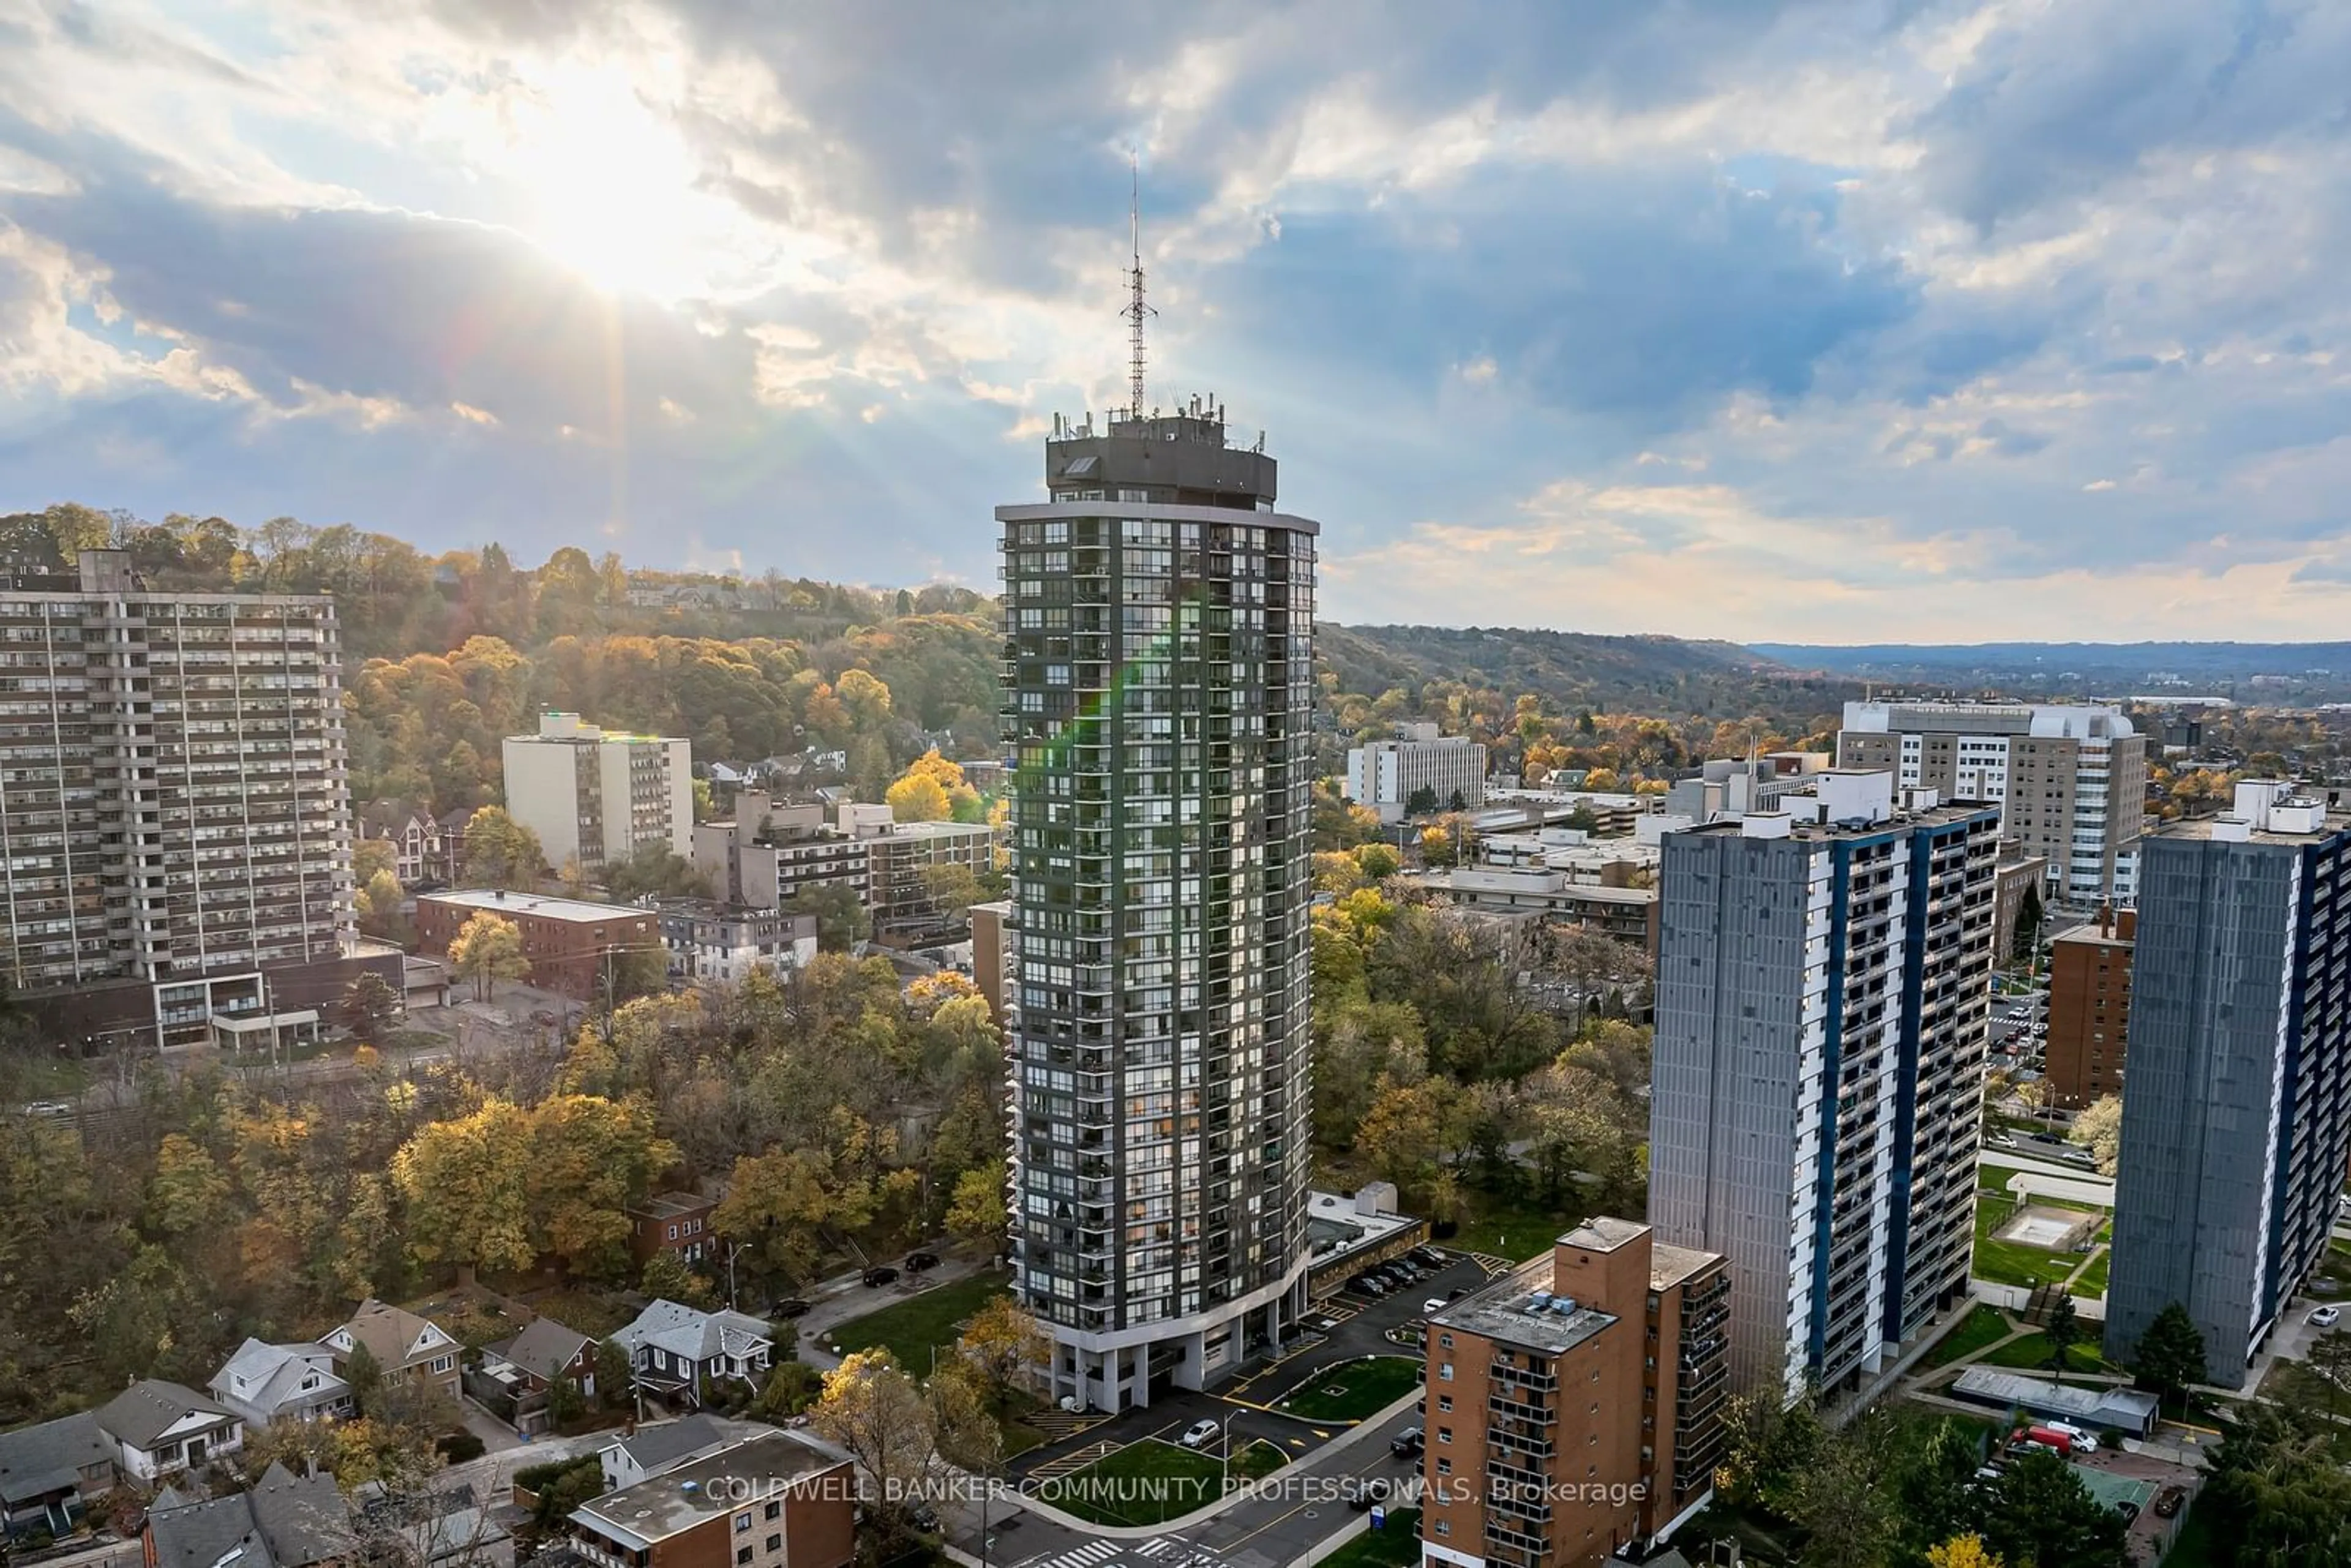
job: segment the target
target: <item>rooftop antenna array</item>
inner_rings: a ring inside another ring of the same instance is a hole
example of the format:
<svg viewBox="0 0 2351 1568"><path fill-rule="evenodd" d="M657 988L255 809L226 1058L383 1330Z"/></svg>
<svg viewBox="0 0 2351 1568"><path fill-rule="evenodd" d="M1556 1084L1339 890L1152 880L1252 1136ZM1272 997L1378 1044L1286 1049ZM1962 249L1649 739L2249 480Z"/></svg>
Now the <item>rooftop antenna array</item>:
<svg viewBox="0 0 2351 1568"><path fill-rule="evenodd" d="M1130 418L1140 422L1144 416L1145 346L1145 318L1157 313L1145 304L1145 275L1140 254L1139 158L1131 152L1131 222L1132 262L1130 273L1131 300L1123 312L1130 326Z"/></svg>

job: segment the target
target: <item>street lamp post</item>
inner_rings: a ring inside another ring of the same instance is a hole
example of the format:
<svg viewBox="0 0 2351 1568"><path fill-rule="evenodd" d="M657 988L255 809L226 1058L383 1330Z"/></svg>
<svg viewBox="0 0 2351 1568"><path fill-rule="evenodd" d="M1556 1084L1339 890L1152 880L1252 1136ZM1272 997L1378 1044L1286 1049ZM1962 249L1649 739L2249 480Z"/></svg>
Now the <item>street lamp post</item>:
<svg viewBox="0 0 2351 1568"><path fill-rule="evenodd" d="M729 1291L728 1297L730 1312L739 1310L737 1293L736 1261L740 1252L747 1248L748 1242L736 1243L728 1251L726 1260Z"/></svg>
<svg viewBox="0 0 2351 1568"><path fill-rule="evenodd" d="M1229 1494L1230 1487L1229 1476L1230 1459L1230 1422L1239 1412L1236 1410L1229 1410L1220 1423L1220 1458L1222 1471L1220 1486L1220 1496Z"/></svg>

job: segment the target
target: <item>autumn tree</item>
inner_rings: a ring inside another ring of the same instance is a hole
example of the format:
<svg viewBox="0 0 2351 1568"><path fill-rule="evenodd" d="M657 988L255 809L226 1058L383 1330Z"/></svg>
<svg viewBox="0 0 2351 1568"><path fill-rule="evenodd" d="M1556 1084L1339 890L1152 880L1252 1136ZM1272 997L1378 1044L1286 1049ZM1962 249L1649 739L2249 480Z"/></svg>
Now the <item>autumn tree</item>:
<svg viewBox="0 0 2351 1568"><path fill-rule="evenodd" d="M523 891L534 890L548 874L547 862L536 833L516 821L505 809L489 805L475 811L467 824L460 851L460 878L467 887Z"/></svg>
<svg viewBox="0 0 2351 1568"><path fill-rule="evenodd" d="M1927 1553L1928 1568L2004 1568L2001 1559L1987 1548L1980 1535L1971 1532L1953 1537L1928 1548Z"/></svg>
<svg viewBox="0 0 2351 1568"><path fill-rule="evenodd" d="M1000 1159L959 1173L944 1221L948 1234L960 1241L990 1248L1001 1248L1008 1224L1006 1199L1008 1176L1005 1163Z"/></svg>
<svg viewBox="0 0 2351 1568"><path fill-rule="evenodd" d="M525 952L519 925L487 910L479 911L468 918L446 949L453 976L474 984L477 1000L489 1001L497 980L524 980L532 969Z"/></svg>
<svg viewBox="0 0 2351 1568"><path fill-rule="evenodd" d="M951 809L946 792L932 776L910 773L891 784L885 793L885 799L896 821L903 822L921 822L945 821L949 817Z"/></svg>
<svg viewBox="0 0 2351 1568"><path fill-rule="evenodd" d="M477 1267L521 1272L535 1264L531 1118L527 1110L493 1096L469 1115L428 1124L392 1155L392 1175L407 1204L409 1246L420 1261L453 1263L466 1279Z"/></svg>
<svg viewBox="0 0 2351 1568"><path fill-rule="evenodd" d="M678 1161L677 1146L656 1134L651 1103L638 1099L617 1101L584 1094L564 1094L545 1101L531 1111L528 1186L537 1246L570 1264L611 1274L625 1263L631 1228L625 1208L649 1192L654 1179Z"/></svg>
<svg viewBox="0 0 2351 1568"><path fill-rule="evenodd" d="M935 1448L932 1405L915 1381L898 1366L887 1348L852 1352L825 1379L822 1396L810 1412L810 1424L817 1434L849 1452L871 1481L878 1512L888 1518L902 1514L915 1485L927 1474Z"/></svg>
<svg viewBox="0 0 2351 1568"><path fill-rule="evenodd" d="M972 1318L957 1339L957 1353L982 1375L992 1408L1001 1416L1027 1371L1046 1365L1050 1355L1050 1342L1040 1330L1035 1318L1008 1294L992 1297Z"/></svg>

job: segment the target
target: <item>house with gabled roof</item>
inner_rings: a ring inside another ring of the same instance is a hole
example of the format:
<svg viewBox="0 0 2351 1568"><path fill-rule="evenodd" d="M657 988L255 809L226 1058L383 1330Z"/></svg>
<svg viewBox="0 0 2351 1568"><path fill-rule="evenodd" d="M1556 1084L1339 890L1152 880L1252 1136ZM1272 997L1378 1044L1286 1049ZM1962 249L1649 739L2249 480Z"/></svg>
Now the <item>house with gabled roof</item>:
<svg viewBox="0 0 2351 1568"><path fill-rule="evenodd" d="M59 1539L77 1527L88 1507L117 1483L117 1449L90 1412L81 1413L0 1433L0 1538L42 1533Z"/></svg>
<svg viewBox="0 0 2351 1568"><path fill-rule="evenodd" d="M350 1416L356 1408L350 1385L335 1372L332 1350L320 1343L272 1344L249 1337L208 1383L212 1396L254 1425L265 1427L279 1419L308 1421Z"/></svg>
<svg viewBox="0 0 2351 1568"><path fill-rule="evenodd" d="M116 1447L118 1467L129 1479L149 1483L242 1450L246 1419L219 1402L178 1384L146 1378L132 1385L96 1411L96 1423Z"/></svg>
<svg viewBox="0 0 2351 1568"><path fill-rule="evenodd" d="M401 1376L423 1384L454 1402L460 1398L459 1345L455 1339L428 1319L371 1298L361 1302L350 1319L319 1341L331 1351L337 1373L346 1373L352 1353L363 1344L376 1362L387 1385Z"/></svg>
<svg viewBox="0 0 2351 1568"><path fill-rule="evenodd" d="M150 1508L143 1542L146 1568L331 1568L355 1561L360 1545L348 1505L332 1475L323 1473L299 1478L274 1461L251 1490L209 1500L185 1498L168 1488Z"/></svg>
<svg viewBox="0 0 2351 1568"><path fill-rule="evenodd" d="M714 1384L727 1380L757 1385L766 1376L772 1356L772 1331L766 1322L732 1311L706 1312L665 1299L653 1301L635 1321L611 1336L631 1354L633 1373L642 1387L684 1396L699 1406Z"/></svg>

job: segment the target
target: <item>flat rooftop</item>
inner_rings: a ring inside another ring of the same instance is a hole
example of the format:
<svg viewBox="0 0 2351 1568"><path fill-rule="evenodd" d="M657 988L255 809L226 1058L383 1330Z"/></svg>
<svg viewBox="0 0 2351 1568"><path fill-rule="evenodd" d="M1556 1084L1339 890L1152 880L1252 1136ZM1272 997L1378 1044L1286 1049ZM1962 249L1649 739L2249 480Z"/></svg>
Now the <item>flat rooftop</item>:
<svg viewBox="0 0 2351 1568"><path fill-rule="evenodd" d="M1848 829L1834 822L1817 824L1792 820L1786 838L1801 841L1824 842L1844 840L1863 840L1914 828L1951 824L1980 817L1997 817L2001 809L1997 804L1959 802L1940 804L1926 810L1896 810L1882 820ZM1742 836L1742 819L1734 817L1686 829L1687 833ZM1776 815L1771 812L1748 815Z"/></svg>
<svg viewBox="0 0 2351 1568"><path fill-rule="evenodd" d="M1724 1261L1722 1254L1658 1242L1653 1244L1650 1277L1650 1290L1661 1291L1681 1283L1706 1269Z"/></svg>
<svg viewBox="0 0 2351 1568"><path fill-rule="evenodd" d="M2264 827L2251 830L2243 841L2258 844L2307 846L2327 836L2351 830L2351 812L2329 810L2316 830L2310 831L2284 831ZM2214 832L2215 825L2236 821L2229 813L2217 816L2179 820L2165 825L2147 836L2197 841L2212 841L2220 836Z"/></svg>
<svg viewBox="0 0 2351 1568"><path fill-rule="evenodd" d="M2117 935L2103 931L2095 922L2085 923L2057 934L2051 939L2053 943L2128 949L2135 946L2135 937Z"/></svg>
<svg viewBox="0 0 2351 1568"><path fill-rule="evenodd" d="M1614 1315L1579 1305L1570 1312L1557 1312L1548 1293L1554 1276L1553 1257L1548 1251L1480 1290L1428 1316L1431 1325L1482 1335L1495 1342L1548 1355L1562 1354L1590 1340L1618 1321ZM1540 1307L1533 1304L1540 1292L1544 1300Z"/></svg>
<svg viewBox="0 0 2351 1568"><path fill-rule="evenodd" d="M572 1515L609 1539L648 1548L716 1515L730 1512L784 1486L849 1462L846 1458L794 1433L778 1432L758 1436L672 1471L583 1503Z"/></svg>
<svg viewBox="0 0 2351 1568"><path fill-rule="evenodd" d="M522 915L581 924L599 924L623 916L646 915L650 912L632 906L495 889L476 889L419 894L419 901L489 910L505 915Z"/></svg>

